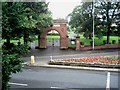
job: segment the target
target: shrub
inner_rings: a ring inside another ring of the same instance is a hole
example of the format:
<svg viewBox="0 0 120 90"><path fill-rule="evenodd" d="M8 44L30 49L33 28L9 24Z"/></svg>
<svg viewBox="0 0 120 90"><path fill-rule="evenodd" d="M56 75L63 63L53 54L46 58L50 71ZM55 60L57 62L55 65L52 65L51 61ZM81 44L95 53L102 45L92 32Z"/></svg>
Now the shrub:
<svg viewBox="0 0 120 90"><path fill-rule="evenodd" d="M24 55L28 53L29 46L27 45L13 45L12 47L8 48L7 46L3 45L3 51L4 49L3 54L17 54L21 56L22 55Z"/></svg>
<svg viewBox="0 0 120 90"><path fill-rule="evenodd" d="M16 73L20 71L21 71L22 63L23 62L20 58L21 55L25 55L28 51L28 45L19 45L9 44L12 46L9 46L5 44L2 46L2 54L3 52L1 63L2 61L2 90L7 90L9 87L8 83L11 78L10 76L12 73Z"/></svg>
<svg viewBox="0 0 120 90"><path fill-rule="evenodd" d="M84 42L80 42L80 45L84 45Z"/></svg>
<svg viewBox="0 0 120 90"><path fill-rule="evenodd" d="M111 57L106 58L109 60L120 60L120 56L113 56Z"/></svg>
<svg viewBox="0 0 120 90"><path fill-rule="evenodd" d="M12 54L10 55L6 54L8 55L3 55L2 58L1 62L2 60L2 90L7 90L9 87L8 83L11 78L10 76L12 73L16 73L20 71L21 70L22 62L23 62L19 57L17 54Z"/></svg>

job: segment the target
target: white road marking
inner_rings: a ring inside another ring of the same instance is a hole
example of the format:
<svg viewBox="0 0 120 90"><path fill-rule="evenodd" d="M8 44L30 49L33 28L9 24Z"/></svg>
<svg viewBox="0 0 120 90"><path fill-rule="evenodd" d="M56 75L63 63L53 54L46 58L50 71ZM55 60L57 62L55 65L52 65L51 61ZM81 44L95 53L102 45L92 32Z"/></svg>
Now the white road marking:
<svg viewBox="0 0 120 90"><path fill-rule="evenodd" d="M28 86L28 84L16 83L9 82L8 84L15 85L24 86Z"/></svg>
<svg viewBox="0 0 120 90"><path fill-rule="evenodd" d="M110 72L108 72L107 75L107 79L106 86L106 90L110 90Z"/></svg>
<svg viewBox="0 0 120 90"><path fill-rule="evenodd" d="M72 89L68 88L70 89L66 88L56 87L49 87L54 89L58 89L62 90L60 89L71 90L75 90L77 89Z"/></svg>
<svg viewBox="0 0 120 90"><path fill-rule="evenodd" d="M49 87L52 88L61 88L59 87Z"/></svg>
<svg viewBox="0 0 120 90"><path fill-rule="evenodd" d="M53 88L59 88L57 87L50 87Z"/></svg>

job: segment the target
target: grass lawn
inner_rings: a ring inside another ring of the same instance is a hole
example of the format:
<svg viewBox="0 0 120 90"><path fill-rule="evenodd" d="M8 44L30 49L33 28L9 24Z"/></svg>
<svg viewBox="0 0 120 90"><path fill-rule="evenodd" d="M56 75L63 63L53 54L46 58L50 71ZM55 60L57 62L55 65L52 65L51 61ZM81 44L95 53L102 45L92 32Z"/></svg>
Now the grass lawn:
<svg viewBox="0 0 120 90"><path fill-rule="evenodd" d="M95 45L99 45L103 44L103 40L106 40L107 38L107 36L103 36L103 37L99 39L100 38L95 37L94 40ZM84 38L81 34L80 36L80 42L84 42L86 46L89 45L90 45L90 39L88 39ZM116 42L117 44L119 39L118 36L110 36L110 43L112 43L112 40L116 40Z"/></svg>
<svg viewBox="0 0 120 90"><path fill-rule="evenodd" d="M71 43L69 40L68 45L69 47L73 48L77 45Z"/></svg>
<svg viewBox="0 0 120 90"><path fill-rule="evenodd" d="M103 37L99 39L100 38L95 37L94 39L95 43L94 41L95 45L102 45L103 44L103 40L106 40L107 38L107 36L103 36ZM89 46L90 44L90 39L87 39L82 36L84 35L80 35L80 42L84 42L85 46ZM116 40L116 42L117 44L119 39L120 41L120 38L118 36L110 36L110 43L112 43L112 40ZM54 35L50 36L52 35L47 35L47 38L53 39L60 38L59 34L58 36L56 35ZM69 47L75 47L75 45L73 44L71 44L70 40L69 43ZM11 40L12 43L16 43L20 41L19 40ZM23 37L22 39L21 37L20 42L24 43L23 42ZM6 41L4 38L1 42L2 42L2 43ZM36 42L38 42L38 40L33 41Z"/></svg>
<svg viewBox="0 0 120 90"><path fill-rule="evenodd" d="M50 36L52 35L47 35L47 38L56 39L56 38L60 38L59 34L57 37L57 35L53 36L54 35Z"/></svg>
<svg viewBox="0 0 120 90"><path fill-rule="evenodd" d="M16 43L20 41L21 42L23 42L23 38L19 39L21 40L10 40L11 43ZM3 38L1 42L3 43L6 42L5 38L4 40Z"/></svg>

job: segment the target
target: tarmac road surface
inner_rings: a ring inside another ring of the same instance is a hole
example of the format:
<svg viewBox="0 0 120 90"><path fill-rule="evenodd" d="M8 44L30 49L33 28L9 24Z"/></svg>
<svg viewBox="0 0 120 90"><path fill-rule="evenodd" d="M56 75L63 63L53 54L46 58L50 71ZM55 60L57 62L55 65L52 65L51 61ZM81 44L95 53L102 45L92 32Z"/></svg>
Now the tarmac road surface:
<svg viewBox="0 0 120 90"><path fill-rule="evenodd" d="M120 73L116 72L111 72L97 71L79 70L65 69L47 68L37 67L33 67L29 69L23 69L23 72L22 72L15 74L12 75L12 78L9 83L11 86L11 90L18 90L18 88L24 88L21 90L26 90L26 88L50 88L65 89L69 90L66 88L104 88L104 90L107 88L111 88L110 90L112 90L112 88L117 88L116 90L117 90L120 85L117 85L120 83L118 82L120 79ZM15 88L17 89L12 89Z"/></svg>

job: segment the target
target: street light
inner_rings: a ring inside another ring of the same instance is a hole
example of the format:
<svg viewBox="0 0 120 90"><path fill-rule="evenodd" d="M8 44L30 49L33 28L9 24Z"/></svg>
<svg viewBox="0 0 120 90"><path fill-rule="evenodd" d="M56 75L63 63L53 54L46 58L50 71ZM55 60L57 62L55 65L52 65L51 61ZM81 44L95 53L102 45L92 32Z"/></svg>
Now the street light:
<svg viewBox="0 0 120 90"><path fill-rule="evenodd" d="M52 37L53 35L53 31L51 29L51 47L53 47L53 41ZM53 54L50 56L52 62L52 58Z"/></svg>
<svg viewBox="0 0 120 90"><path fill-rule="evenodd" d="M93 1L93 7L92 5L93 9L92 7L93 11L92 9L93 21L93 36L92 40L93 38L92 47L93 51L94 49L94 0Z"/></svg>

